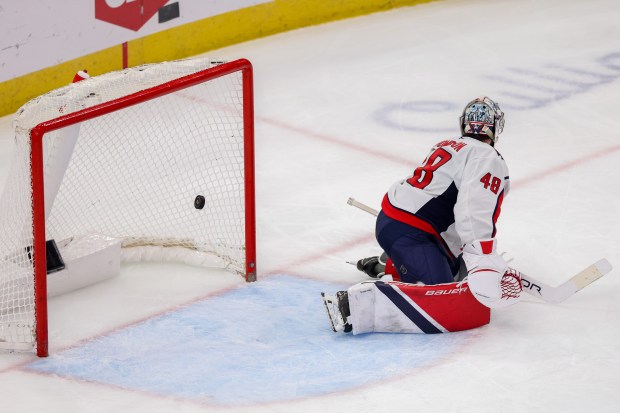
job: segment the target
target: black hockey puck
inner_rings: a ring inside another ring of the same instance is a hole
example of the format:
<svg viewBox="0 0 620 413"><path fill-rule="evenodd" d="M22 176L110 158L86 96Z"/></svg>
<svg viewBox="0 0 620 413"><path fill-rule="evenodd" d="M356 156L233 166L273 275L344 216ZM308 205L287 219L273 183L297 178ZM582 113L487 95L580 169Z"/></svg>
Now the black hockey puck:
<svg viewBox="0 0 620 413"><path fill-rule="evenodd" d="M201 195L197 195L194 201L194 207L197 209L203 209L203 208L205 205L205 197Z"/></svg>

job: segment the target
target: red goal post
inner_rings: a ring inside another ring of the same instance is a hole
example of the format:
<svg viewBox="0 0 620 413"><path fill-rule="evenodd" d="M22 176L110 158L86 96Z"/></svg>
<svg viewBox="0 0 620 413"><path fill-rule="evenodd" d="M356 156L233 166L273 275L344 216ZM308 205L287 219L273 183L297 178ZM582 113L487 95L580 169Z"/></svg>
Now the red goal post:
<svg viewBox="0 0 620 413"><path fill-rule="evenodd" d="M92 246L94 238L105 242L93 248L98 251L109 248L117 240L122 247L121 260L172 260L207 266L219 266L241 274L248 281L256 280L256 245L255 222L253 76L251 63L244 59L227 62L215 62L202 58L146 65L98 76L48 93L24 105L16 114L16 155L0 203L6 217L0 217L0 224L8 224L0 242L0 349L25 350L34 346L38 356L48 356L48 323L47 304L50 269L47 260L51 255L50 239L59 244L60 255L69 270L79 267L69 260L76 255L75 251L64 252L70 243ZM74 240L88 233L86 242ZM30 211L20 212L26 202Z"/></svg>

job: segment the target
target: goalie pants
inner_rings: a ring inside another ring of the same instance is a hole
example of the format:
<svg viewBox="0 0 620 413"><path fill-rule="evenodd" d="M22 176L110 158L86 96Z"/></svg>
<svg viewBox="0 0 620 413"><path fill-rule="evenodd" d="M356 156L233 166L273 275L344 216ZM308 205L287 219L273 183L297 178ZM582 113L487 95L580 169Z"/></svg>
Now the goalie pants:
<svg viewBox="0 0 620 413"><path fill-rule="evenodd" d="M454 258L434 236L417 228L393 219L380 212L376 222L376 237L379 244L391 259L402 281L408 283L420 282L429 285L453 282L459 270L459 260Z"/></svg>

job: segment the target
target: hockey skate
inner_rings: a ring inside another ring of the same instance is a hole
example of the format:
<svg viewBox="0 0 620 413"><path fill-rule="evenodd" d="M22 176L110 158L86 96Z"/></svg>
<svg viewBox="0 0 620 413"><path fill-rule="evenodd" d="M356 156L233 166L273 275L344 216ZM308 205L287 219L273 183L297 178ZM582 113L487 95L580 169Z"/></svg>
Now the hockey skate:
<svg viewBox="0 0 620 413"><path fill-rule="evenodd" d="M352 331L352 325L347 321L350 314L348 295L347 291L338 291L334 297L323 292L321 294L326 311L333 331L336 332L343 331L347 333Z"/></svg>
<svg viewBox="0 0 620 413"><path fill-rule="evenodd" d="M358 270L363 272L372 278L380 278L385 275L385 271L387 259L387 255L384 251L381 256L376 256L365 258L359 260L356 265Z"/></svg>

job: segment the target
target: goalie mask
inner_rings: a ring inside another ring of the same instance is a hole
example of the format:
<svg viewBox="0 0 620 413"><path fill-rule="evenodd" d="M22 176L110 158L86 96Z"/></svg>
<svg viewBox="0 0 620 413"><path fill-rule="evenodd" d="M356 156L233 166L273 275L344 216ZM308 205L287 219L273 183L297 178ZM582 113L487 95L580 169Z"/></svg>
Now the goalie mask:
<svg viewBox="0 0 620 413"><path fill-rule="evenodd" d="M493 145L498 141L498 135L502 132L504 124L504 114L496 103L486 96L475 99L467 104L460 119L461 135L481 139L490 138Z"/></svg>

